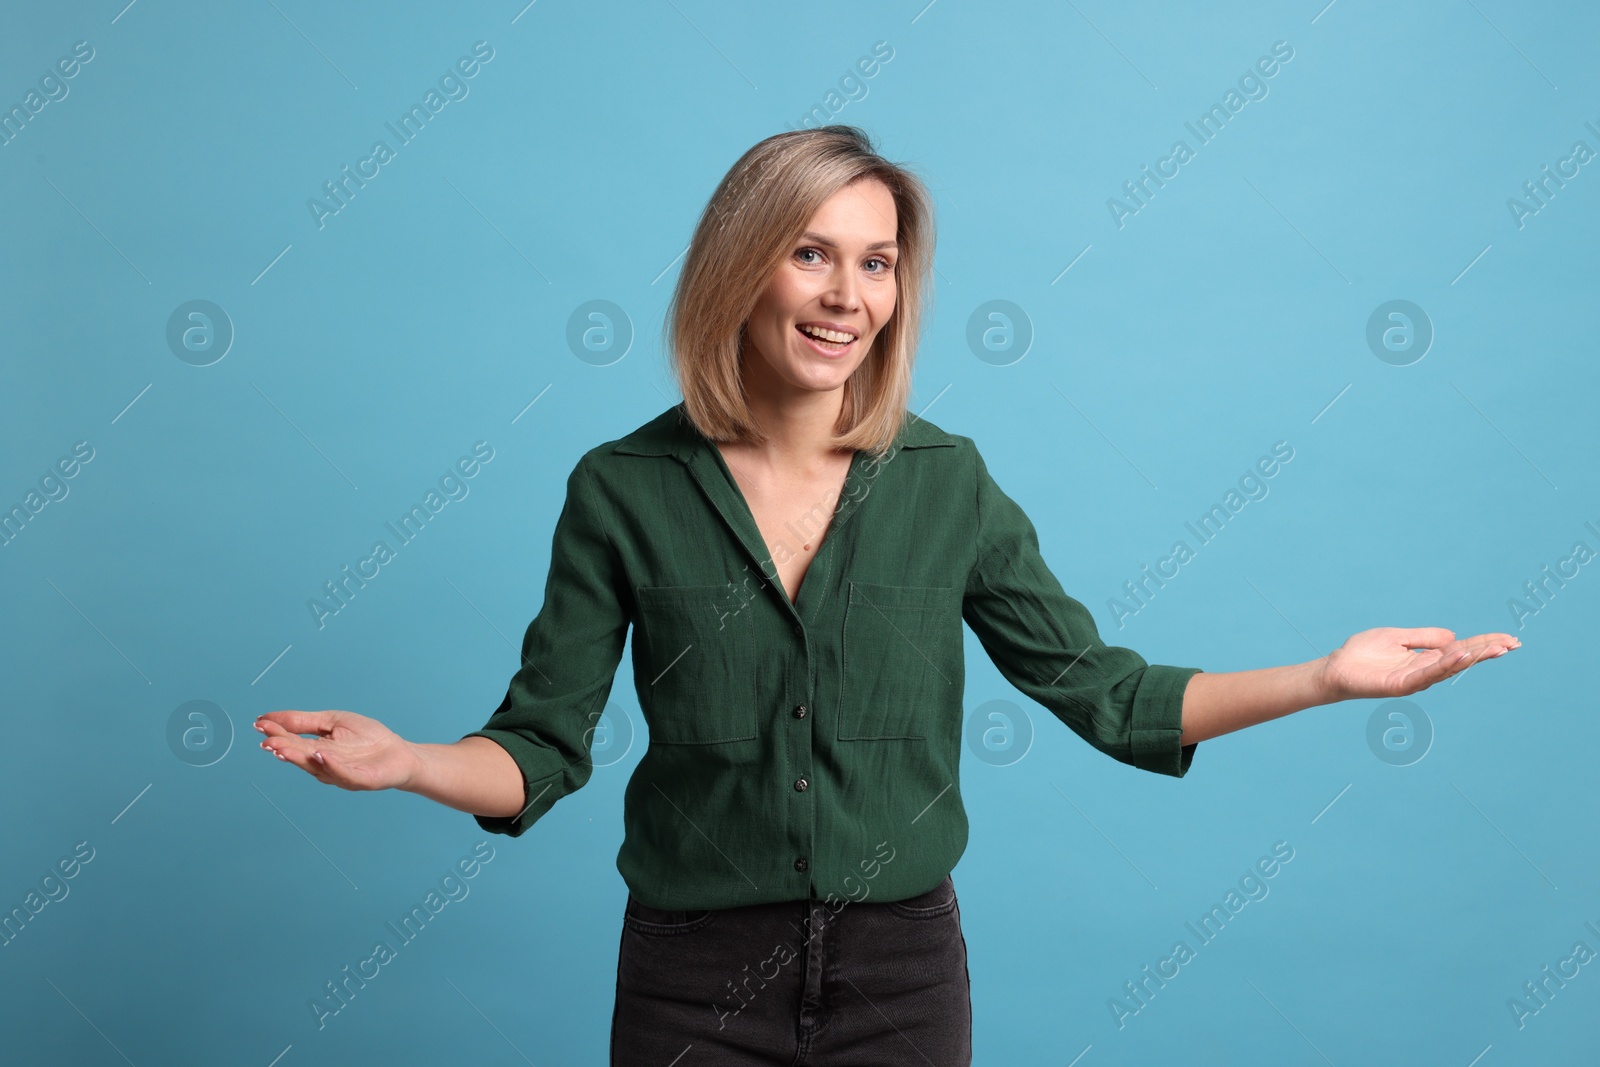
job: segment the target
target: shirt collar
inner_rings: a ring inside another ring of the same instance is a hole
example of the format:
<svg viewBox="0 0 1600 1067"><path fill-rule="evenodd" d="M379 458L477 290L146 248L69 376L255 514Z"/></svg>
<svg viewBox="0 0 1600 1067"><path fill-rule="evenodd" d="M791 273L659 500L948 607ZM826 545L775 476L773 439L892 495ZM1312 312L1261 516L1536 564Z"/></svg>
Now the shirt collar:
<svg viewBox="0 0 1600 1067"><path fill-rule="evenodd" d="M618 440L612 448L612 452L644 456L670 455L686 463L697 449L709 443L693 424L681 401ZM956 446L956 439L928 421L908 411L903 418L896 443L891 450Z"/></svg>

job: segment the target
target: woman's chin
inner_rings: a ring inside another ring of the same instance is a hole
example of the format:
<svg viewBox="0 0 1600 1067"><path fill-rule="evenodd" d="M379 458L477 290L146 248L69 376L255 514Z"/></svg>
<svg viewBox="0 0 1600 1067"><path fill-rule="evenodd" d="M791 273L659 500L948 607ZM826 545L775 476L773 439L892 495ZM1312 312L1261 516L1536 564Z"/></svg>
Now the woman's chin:
<svg viewBox="0 0 1600 1067"><path fill-rule="evenodd" d="M815 392L831 392L842 389L851 375L843 368L835 366L826 367L806 368L795 374L789 376L790 383L797 388Z"/></svg>

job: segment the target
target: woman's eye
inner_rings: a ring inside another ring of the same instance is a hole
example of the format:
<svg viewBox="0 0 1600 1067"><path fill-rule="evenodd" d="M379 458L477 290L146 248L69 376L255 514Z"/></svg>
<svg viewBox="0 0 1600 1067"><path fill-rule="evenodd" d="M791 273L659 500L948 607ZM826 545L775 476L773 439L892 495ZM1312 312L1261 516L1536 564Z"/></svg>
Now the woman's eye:
<svg viewBox="0 0 1600 1067"><path fill-rule="evenodd" d="M885 274L892 272L894 266L892 262L880 256L873 256L866 262L870 264L879 264L878 269L870 270L871 273ZM797 257L815 256L820 258L822 254L818 249L811 247L804 247L794 252ZM803 259L802 261L808 264L818 261Z"/></svg>

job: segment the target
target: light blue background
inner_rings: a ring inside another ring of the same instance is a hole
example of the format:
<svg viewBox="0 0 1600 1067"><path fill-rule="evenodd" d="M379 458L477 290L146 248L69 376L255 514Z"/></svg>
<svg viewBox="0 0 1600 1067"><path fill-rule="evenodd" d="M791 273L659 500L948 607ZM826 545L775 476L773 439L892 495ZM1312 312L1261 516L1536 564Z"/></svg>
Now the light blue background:
<svg viewBox="0 0 1600 1067"><path fill-rule="evenodd" d="M828 3L769 10L734 3L210 4L116 1L9 9L0 19L0 103L9 109L79 39L96 55L0 152L3 341L0 500L8 508L81 439L95 456L0 554L6 624L0 911L18 906L56 860L86 839L96 856L0 955L0 1056L13 1063L604 1063L625 888L615 870L623 786L645 738L517 842L480 833L470 817L409 794L335 791L257 751L251 718L273 708L351 708L419 741L450 741L484 724L516 666L515 642L538 607L565 476L582 451L648 420L678 398L656 339L682 251L713 186L746 147L801 120L879 40L895 54L837 114L926 178L939 207L938 289L917 365L914 407L946 430L975 437L997 479L1036 522L1047 560L1112 641L1161 662L1226 671L1305 661L1374 625L1516 632L1524 648L1412 698L1435 731L1426 756L1394 767L1367 744L1375 700L1326 706L1202 744L1184 780L1142 774L1101 756L1005 683L969 637L967 709L1005 698L1026 709L1036 740L1010 767L964 758L971 845L955 872L973 979L976 1063L1549 1064L1591 1062L1600 1007L1600 963L1590 963L1519 1030L1506 1003L1581 940L1600 952L1595 773L1596 576L1588 565L1520 628L1507 603L1582 540L1597 549L1595 300L1600 163L1590 163L1519 229L1506 202L1600 124L1596 10L1576 3L1467 2L1201 5ZM496 458L321 631L305 604L480 439ZM320 1031L307 1003L482 839L495 856L423 934ZM480 39L495 58L321 230L305 204ZM1256 99L1120 229L1106 205L1279 40L1295 51ZM1281 439L1295 458L1123 628L1107 603ZM1281 840L1295 858L1121 1030L1109 1004ZM176 758L164 734L173 709L194 698L221 704L238 733L231 752L206 768ZM167 348L168 316L194 298L222 306L237 333L225 359L196 368ZM1392 298L1421 305L1436 335L1421 361L1391 366L1366 346L1367 317ZM623 307L635 337L624 358L598 367L566 344L572 310L597 298ZM967 347L968 318L990 299L1018 304L1035 334L1024 358L999 367ZM611 697L614 718L638 720L626 656Z"/></svg>

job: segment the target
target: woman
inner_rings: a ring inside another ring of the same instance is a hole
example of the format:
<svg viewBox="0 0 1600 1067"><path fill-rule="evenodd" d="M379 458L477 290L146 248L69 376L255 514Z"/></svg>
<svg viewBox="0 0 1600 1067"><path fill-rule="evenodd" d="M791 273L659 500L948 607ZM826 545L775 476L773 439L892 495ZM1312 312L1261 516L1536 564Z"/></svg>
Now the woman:
<svg viewBox="0 0 1600 1067"><path fill-rule="evenodd" d="M449 745L408 743L372 719L344 711L263 714L264 747L324 782L348 789L404 788L474 815L483 829L516 837L590 776L590 734L606 702L631 624L634 681L651 740L625 791L625 840L616 863L628 887L613 1018L612 1063L688 1063L970 1063L971 1016L965 946L950 873L968 838L957 782L962 729L963 619L1008 680L1106 755L1148 771L1183 777L1200 741L1321 703L1410 694L1519 644L1503 632L1458 640L1446 629L1374 628L1310 663L1230 673L1146 663L1134 650L1104 645L1086 608L1066 595L1041 558L1033 525L990 476L973 442L905 411L934 245L930 198L915 176L879 157L858 129L836 126L778 134L752 147L725 176L698 223L668 317L669 349L685 400L632 432L587 451L569 476L542 607L524 636L522 665L486 726Z"/></svg>

